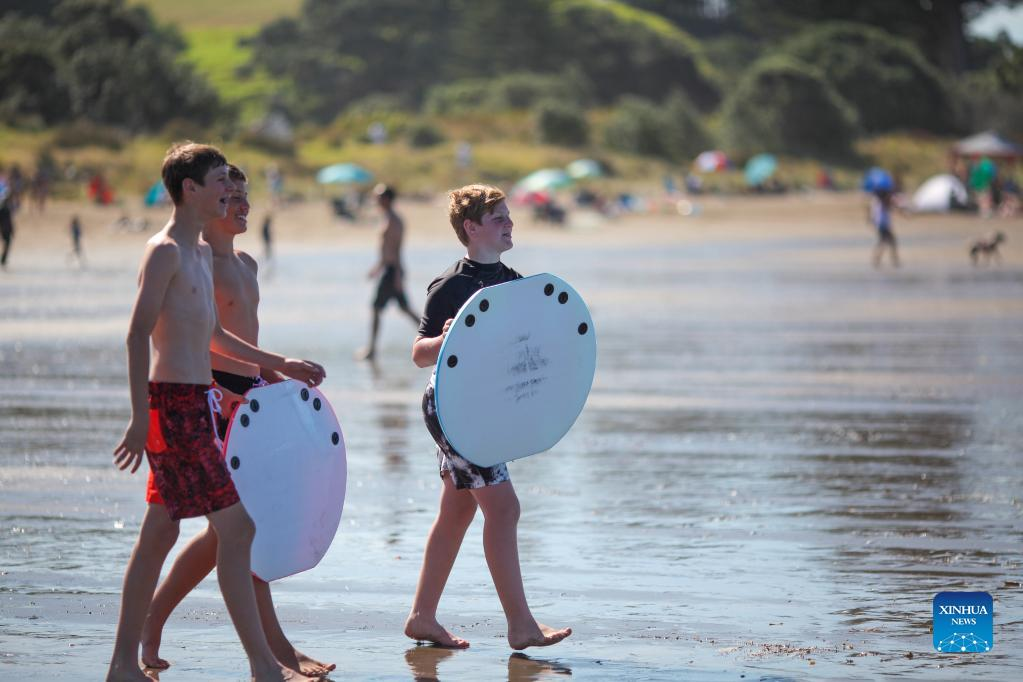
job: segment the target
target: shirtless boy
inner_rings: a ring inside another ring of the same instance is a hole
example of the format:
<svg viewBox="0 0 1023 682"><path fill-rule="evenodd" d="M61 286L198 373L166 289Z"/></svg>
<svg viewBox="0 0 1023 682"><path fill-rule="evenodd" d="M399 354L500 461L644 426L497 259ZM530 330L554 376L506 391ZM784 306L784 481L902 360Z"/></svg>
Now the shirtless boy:
<svg viewBox="0 0 1023 682"><path fill-rule="evenodd" d="M403 273L401 253L404 231L404 222L394 209L395 189L385 185L379 185L374 189L383 220L383 224L380 235L380 259L367 275L371 279L380 275L377 291L373 304L373 314L369 346L360 353L361 359L371 360L375 358L377 340L382 312L392 298L396 301L399 307L415 324L419 325L419 319L409 306L404 290Z"/></svg>
<svg viewBox="0 0 1023 682"><path fill-rule="evenodd" d="M515 649L556 644L571 634L571 628L557 629L538 623L531 613L524 593L517 547L517 526L521 508L505 464L482 468L466 460L447 443L438 420L434 395L434 379L432 375L422 402L426 424L437 445L437 454L442 486L439 512L428 537L414 603L405 625L405 634L413 639L456 648L469 647L469 642L448 632L437 620L438 603L465 534L479 506L484 514L483 542L486 559L507 620L509 645ZM458 310L478 289L520 278L518 273L501 262L501 254L512 248L512 223L502 190L484 185L470 185L450 192L449 219L460 242L467 247L467 255L430 283L425 310L412 351L413 362L421 368L435 365L446 334Z"/></svg>
<svg viewBox="0 0 1023 682"><path fill-rule="evenodd" d="M317 364L265 352L225 331L220 325L213 295L211 247L199 240L203 225L226 215L231 184L225 157L214 147L189 143L169 149L161 174L175 207L167 226L148 241L139 271L139 287L132 313L127 341L131 420L113 455L116 466L136 472L145 453L154 472L155 484L165 503L148 505L125 575L114 650L106 680L148 682L139 665L138 651L141 633L163 562L178 537L180 519L205 515L218 537L217 575L227 608L248 658L252 677L255 681L314 680L287 668L275 658L261 625L250 575L250 551L255 528L239 498L215 441L208 393L211 382L210 349L273 370L314 385L322 381L325 371ZM154 353L150 363L150 342Z"/></svg>
<svg viewBox="0 0 1023 682"><path fill-rule="evenodd" d="M226 218L209 221L203 228L202 236L213 252L213 284L217 313L223 328L249 343L258 344L259 323L258 318L259 291L256 261L248 254L233 247L235 237L246 232L249 210L247 178L240 168L228 164L228 177L233 185ZM172 611L216 566L217 534L210 525L194 537L179 554L165 580L160 584L152 601L142 634L142 662L147 668L166 669L170 664L158 656L163 628ZM223 394L223 418L217 420L218 433L223 439L234 402L252 387L275 383L283 379L275 372L213 351L211 358L213 379ZM333 664L325 665L296 650L284 634L276 615L268 583L253 577L253 585L262 625L274 655L284 666L307 675L323 675L336 668ZM164 504L150 472L146 501L153 504Z"/></svg>

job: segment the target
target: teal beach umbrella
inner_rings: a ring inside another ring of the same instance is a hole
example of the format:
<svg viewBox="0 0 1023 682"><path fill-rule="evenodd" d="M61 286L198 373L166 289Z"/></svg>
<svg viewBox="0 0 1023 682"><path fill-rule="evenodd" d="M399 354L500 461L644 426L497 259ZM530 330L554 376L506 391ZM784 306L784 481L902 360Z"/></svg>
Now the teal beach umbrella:
<svg viewBox="0 0 1023 682"><path fill-rule="evenodd" d="M352 163L340 163L325 167L318 171L316 177L317 182L321 184L359 184L371 182L374 177L372 173L359 165Z"/></svg>
<svg viewBox="0 0 1023 682"><path fill-rule="evenodd" d="M564 170L552 168L547 168L536 171L528 175L519 181L515 187L517 191L530 192L548 191L557 189L561 189L573 185L573 178Z"/></svg>
<svg viewBox="0 0 1023 682"><path fill-rule="evenodd" d="M772 154L759 154L750 159L745 167L744 174L747 185L754 187L760 185L772 176L777 168L777 160Z"/></svg>

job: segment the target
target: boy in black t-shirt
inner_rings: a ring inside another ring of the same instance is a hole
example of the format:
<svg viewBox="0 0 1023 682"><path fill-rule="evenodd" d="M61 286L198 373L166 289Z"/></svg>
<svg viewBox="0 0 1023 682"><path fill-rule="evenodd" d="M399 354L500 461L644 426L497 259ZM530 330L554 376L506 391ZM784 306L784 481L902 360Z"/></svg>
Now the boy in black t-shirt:
<svg viewBox="0 0 1023 682"><path fill-rule="evenodd" d="M465 533L473 519L478 505L483 511L485 520L483 540L487 562L508 622L508 641L513 649L556 644L571 634L571 628L557 629L538 623L532 616L524 593L517 549L517 529L520 507L505 464L479 468L454 451L443 436L436 413L433 375L422 401L428 429L436 442L442 485L439 513L429 533L414 603L405 625L405 634L414 639L457 648L469 647L469 643L446 630L436 619L437 606ZM424 313L412 351L413 362L421 368L435 364L445 337L458 310L478 289L520 278L519 274L499 261L502 253L512 248L512 223L503 191L484 185L470 185L450 192L449 218L459 240L467 247L467 254L430 284Z"/></svg>

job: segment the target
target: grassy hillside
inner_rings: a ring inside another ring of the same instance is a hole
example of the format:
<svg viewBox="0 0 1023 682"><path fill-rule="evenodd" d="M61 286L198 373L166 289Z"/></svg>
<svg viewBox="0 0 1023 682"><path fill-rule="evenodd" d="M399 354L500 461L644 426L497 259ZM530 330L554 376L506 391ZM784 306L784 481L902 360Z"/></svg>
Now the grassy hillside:
<svg viewBox="0 0 1023 682"><path fill-rule="evenodd" d="M302 0L220 0L214 3L207 0L131 0L132 4L145 5L160 22L177 24L183 32L187 33L193 29L214 27L225 28L255 28L277 18L284 16L297 16L301 8Z"/></svg>
<svg viewBox="0 0 1023 682"><path fill-rule="evenodd" d="M262 105L279 86L273 78L263 72L256 72L243 79L238 77L237 70L249 61L252 49L239 45L239 40L255 35L261 26L277 18L298 15L302 0L223 0L219 2L204 0L132 0L137 4L147 6L160 23L175 25L189 44L184 58L193 64L213 85L227 104L240 106L243 122L250 121L262 113Z"/></svg>

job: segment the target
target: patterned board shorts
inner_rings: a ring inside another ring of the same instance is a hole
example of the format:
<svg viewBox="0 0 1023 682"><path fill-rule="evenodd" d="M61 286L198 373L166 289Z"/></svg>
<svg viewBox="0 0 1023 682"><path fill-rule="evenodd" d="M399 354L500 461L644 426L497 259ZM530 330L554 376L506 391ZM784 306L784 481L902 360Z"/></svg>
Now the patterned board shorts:
<svg viewBox="0 0 1023 682"><path fill-rule="evenodd" d="M212 387L195 384L149 382L149 405L150 421L146 452L150 467L150 488L147 492L147 501L164 504L173 520L202 516L239 503L239 497L231 478L216 438L209 397Z"/></svg>
<svg viewBox="0 0 1023 682"><path fill-rule="evenodd" d="M422 406L425 422L430 433L437 445L437 454L440 476L444 477L445 472L449 472L456 489L477 489L509 481L510 477L506 464L502 463L491 467L481 467L472 463L457 453L448 442L443 434L437 414L434 387L432 380L423 397Z"/></svg>

